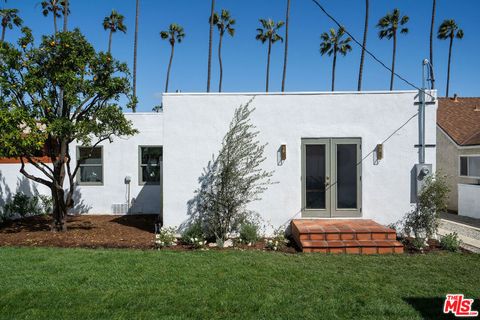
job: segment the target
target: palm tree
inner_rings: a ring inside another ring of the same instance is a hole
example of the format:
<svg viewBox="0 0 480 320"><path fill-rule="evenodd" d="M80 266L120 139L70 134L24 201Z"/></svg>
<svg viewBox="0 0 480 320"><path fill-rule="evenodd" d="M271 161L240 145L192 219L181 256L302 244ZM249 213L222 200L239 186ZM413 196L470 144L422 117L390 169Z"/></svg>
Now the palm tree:
<svg viewBox="0 0 480 320"><path fill-rule="evenodd" d="M361 56L359 71L358 81L358 85L357 90L361 92L362 86L363 71L365 55L365 50L367 42L368 25L369 13L369 0L365 0L365 20L364 29L363 40Z"/></svg>
<svg viewBox="0 0 480 320"><path fill-rule="evenodd" d="M450 96L449 95L450 71L452 50L453 42L454 38L461 39L463 38L464 34L463 30L459 28L455 21L452 19L444 20L440 26L437 35L438 39L444 40L448 39L450 40L449 47L448 64L446 92L446 97Z"/></svg>
<svg viewBox="0 0 480 320"><path fill-rule="evenodd" d="M320 46L320 51L321 55L328 54L330 57L333 53L332 74L332 83L331 90L334 91L335 77L335 73L337 53L339 53L344 56L353 49L349 44L352 39L349 37L342 39L345 35L345 31L344 27L340 27L337 31L332 28L327 32L321 33L321 38L322 42Z"/></svg>
<svg viewBox="0 0 480 320"><path fill-rule="evenodd" d="M3 43L5 39L6 29L13 29L14 26L20 27L21 26L23 22L21 18L18 15L19 10L17 9L0 9L0 18L2 30L2 32L1 36L0 43Z"/></svg>
<svg viewBox="0 0 480 320"><path fill-rule="evenodd" d="M139 10L139 0L136 0L136 7L135 24L134 45L134 52L133 73L133 96L136 97L136 93L137 75L137 60L138 40L138 30ZM132 108L132 112L136 112L136 102L135 102Z"/></svg>
<svg viewBox="0 0 480 320"><path fill-rule="evenodd" d="M289 26L290 6L290 0L287 0L286 18L285 33L284 62L283 69L282 84L281 91L284 92L285 90L286 74L287 70L288 44Z"/></svg>
<svg viewBox="0 0 480 320"><path fill-rule="evenodd" d="M184 37L185 37L184 28L179 25L174 23L170 25L167 31L161 31L160 34L161 38L165 40L168 40L171 46L171 51L169 63L167 71L165 90L165 92L168 92L168 87L171 67L173 59L174 53L175 42L181 43Z"/></svg>
<svg viewBox="0 0 480 320"><path fill-rule="evenodd" d="M436 0L433 0L432 5L432 13L430 31L430 38L429 42L430 48L430 76L432 88L433 90L435 86L434 70L433 67L433 46L434 26L435 17L436 5Z"/></svg>
<svg viewBox="0 0 480 320"><path fill-rule="evenodd" d="M211 68L212 50L213 38L214 20L214 16L215 0L211 0L211 9L209 21L210 28L209 31L209 44L208 61L207 82L207 92L210 92L211 72Z"/></svg>
<svg viewBox="0 0 480 320"><path fill-rule="evenodd" d="M407 34L409 30L405 27L402 27L409 21L409 17L405 15L401 16L399 9L395 9L390 13L388 13L378 21L377 27L380 29L379 34L380 39L386 38L389 40L393 38L393 44L392 65L391 69L390 90L391 92L393 88L395 69L396 48L397 42L397 33L399 26L401 28L400 30L401 34Z"/></svg>
<svg viewBox="0 0 480 320"><path fill-rule="evenodd" d="M220 73L219 78L219 92L223 91L222 90L223 68L221 52L222 47L222 43L223 37L226 32L233 37L236 30L232 27L235 23L235 19L231 18L230 14L228 10L222 9L221 14L215 13L213 18L214 23L217 27L219 32L219 38L218 53Z"/></svg>
<svg viewBox="0 0 480 320"><path fill-rule="evenodd" d="M271 19L259 19L259 20L263 28L257 28L257 32L256 39L262 42L262 44L268 41L268 54L267 59L266 82L266 92L270 91L269 90L269 81L270 61L272 44L273 44L279 40L283 42L283 38L278 34L278 30L284 25L284 21L279 21L276 23Z"/></svg>
<svg viewBox="0 0 480 320"><path fill-rule="evenodd" d="M50 0L46 1L42 1L41 3L42 9L42 13L46 18L51 12L53 16L54 26L54 34L58 34L57 22L57 18L60 18L65 12L66 8L66 4L64 0ZM69 12L70 11L68 11L67 16Z"/></svg>
<svg viewBox="0 0 480 320"><path fill-rule="evenodd" d="M111 53L111 49L112 39L113 33L120 31L124 33L126 33L127 29L126 25L124 23L124 16L114 10L113 9L110 15L110 16L105 17L103 22L103 26L104 30L109 30L109 32L108 53Z"/></svg>

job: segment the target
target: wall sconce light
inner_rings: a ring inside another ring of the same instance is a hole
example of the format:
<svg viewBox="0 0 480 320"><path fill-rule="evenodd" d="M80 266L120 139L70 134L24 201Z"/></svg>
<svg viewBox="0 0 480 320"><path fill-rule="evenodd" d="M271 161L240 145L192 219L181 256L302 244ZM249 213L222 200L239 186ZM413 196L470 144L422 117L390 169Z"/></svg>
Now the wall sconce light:
<svg viewBox="0 0 480 320"><path fill-rule="evenodd" d="M379 161L377 160L382 160L384 156L384 151L383 144L377 144L376 149L375 147L376 155L376 160Z"/></svg>
<svg viewBox="0 0 480 320"><path fill-rule="evenodd" d="M282 144L280 150L281 148L281 160L284 161L286 160L286 145L284 144Z"/></svg>

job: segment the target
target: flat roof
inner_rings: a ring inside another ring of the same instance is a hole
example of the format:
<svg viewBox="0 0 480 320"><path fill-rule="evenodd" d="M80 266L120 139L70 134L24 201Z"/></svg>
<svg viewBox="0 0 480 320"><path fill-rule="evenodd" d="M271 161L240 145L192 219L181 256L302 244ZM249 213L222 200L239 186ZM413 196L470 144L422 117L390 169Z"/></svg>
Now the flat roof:
<svg viewBox="0 0 480 320"><path fill-rule="evenodd" d="M162 93L162 96L184 96L188 95L193 96L229 96L233 95L240 96L244 95L247 96L273 95L271 96L280 95L358 95L381 94L408 94L417 93L419 90L401 90L391 91L387 90L385 91L322 91L288 92L209 92L211 93L203 92L176 92ZM426 90L433 95L436 95L436 90Z"/></svg>

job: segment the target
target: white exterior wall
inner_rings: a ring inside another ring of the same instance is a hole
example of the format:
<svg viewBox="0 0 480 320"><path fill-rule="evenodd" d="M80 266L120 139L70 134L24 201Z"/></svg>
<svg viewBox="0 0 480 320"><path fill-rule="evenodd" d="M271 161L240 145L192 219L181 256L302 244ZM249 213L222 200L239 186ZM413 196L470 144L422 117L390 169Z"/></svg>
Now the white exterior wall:
<svg viewBox="0 0 480 320"><path fill-rule="evenodd" d="M125 176L131 176L130 189L131 199L136 198L130 213L160 213L160 197L161 193L159 185L139 185L139 146L163 146L163 113L130 113L125 116L133 122L133 126L141 133L131 137L113 137L113 143L105 142L101 144L103 148L103 185L77 185L74 197L76 204L72 212L78 213L101 214L112 214L112 204L127 204L127 186L125 182ZM16 192L21 191L29 194L28 190L37 189L39 193L50 194L48 188L24 178L19 172L20 164L0 164L0 205ZM77 145L72 144L71 152L72 159L76 160ZM31 165L27 165L27 172L39 174ZM76 164L73 160L72 166Z"/></svg>
<svg viewBox="0 0 480 320"><path fill-rule="evenodd" d="M396 221L411 209L412 189L411 171L418 160L418 151L414 146L418 141L418 118L415 117L406 123L419 109L414 104L417 92L407 91L402 92L322 93L256 94L251 106L257 108L252 115L252 122L260 132L259 139L262 143L267 142L265 169L276 170L272 179L280 183L271 186L263 195L263 200L254 203L250 206L274 226L278 226L295 217L301 218L301 138L324 138L357 137L362 138L362 157L365 157L362 167L362 217L386 224ZM172 94L164 94L163 101L165 122L164 141L164 224L170 226L177 226L187 219L187 203L193 196L198 186L198 179L212 156L218 152L236 107L249 101L255 94ZM426 144L436 144L436 105L429 105L426 114ZM375 165L372 150L390 136L384 145L384 159ZM287 145L287 159L281 166L277 165L277 149L283 144ZM435 164L435 148L428 148L425 162Z"/></svg>
<svg viewBox="0 0 480 320"><path fill-rule="evenodd" d="M464 184L458 184L458 210L459 215L472 217L475 218L480 219L480 185Z"/></svg>

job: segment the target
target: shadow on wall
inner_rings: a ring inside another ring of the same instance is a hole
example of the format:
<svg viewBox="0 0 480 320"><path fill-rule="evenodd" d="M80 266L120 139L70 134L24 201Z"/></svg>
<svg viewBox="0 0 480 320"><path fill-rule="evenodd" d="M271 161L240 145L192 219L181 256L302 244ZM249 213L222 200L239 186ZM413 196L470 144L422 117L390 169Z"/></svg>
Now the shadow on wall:
<svg viewBox="0 0 480 320"><path fill-rule="evenodd" d="M31 180L23 176L18 178L16 184L15 191L12 191L7 183L5 177L0 169L0 209L2 211L6 204L12 201L16 193L20 193L30 197L34 196L39 194L39 193L36 187L31 181Z"/></svg>
<svg viewBox="0 0 480 320"><path fill-rule="evenodd" d="M214 187L215 173L217 169L218 165L217 161L212 154L212 160L209 161L207 165L203 170L203 172L198 179L199 186L195 193L193 198L187 201L187 220L179 226L179 230L183 231L187 229L199 219L201 218L202 212L206 212L209 210L208 206L210 202L206 199L214 192Z"/></svg>
<svg viewBox="0 0 480 320"><path fill-rule="evenodd" d="M83 214L88 214L92 207L91 205L86 204L82 198L81 193L79 190L78 186L75 186L75 187L72 198L73 200L74 206L73 208L69 210L69 214L76 214L74 215Z"/></svg>

